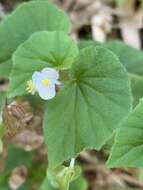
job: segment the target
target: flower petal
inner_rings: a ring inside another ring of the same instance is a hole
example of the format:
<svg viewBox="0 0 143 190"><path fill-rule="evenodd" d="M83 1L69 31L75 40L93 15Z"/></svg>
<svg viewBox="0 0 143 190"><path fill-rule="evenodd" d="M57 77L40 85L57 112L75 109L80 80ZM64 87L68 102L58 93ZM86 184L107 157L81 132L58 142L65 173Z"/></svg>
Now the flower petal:
<svg viewBox="0 0 143 190"><path fill-rule="evenodd" d="M55 86L57 84L59 84L58 77L59 79L59 73L55 70L51 68L46 68L44 69L40 72L34 72L33 76L32 77L33 82L35 86L36 90L39 94L39 95L42 99L47 100L52 98L56 95L56 91ZM45 80L49 80L50 82L47 86L43 84L44 79Z"/></svg>
<svg viewBox="0 0 143 190"><path fill-rule="evenodd" d="M58 71L54 70L56 69L50 68L44 68L42 71L43 74L46 75L48 79L55 80L59 79L59 75Z"/></svg>
<svg viewBox="0 0 143 190"><path fill-rule="evenodd" d="M46 100L54 98L56 94L55 85L51 85L50 87L45 87L39 90L38 93L39 91L39 95L42 99Z"/></svg>
<svg viewBox="0 0 143 190"><path fill-rule="evenodd" d="M33 76L32 74L32 79L35 84L37 80L40 76L42 74L39 72L34 72Z"/></svg>

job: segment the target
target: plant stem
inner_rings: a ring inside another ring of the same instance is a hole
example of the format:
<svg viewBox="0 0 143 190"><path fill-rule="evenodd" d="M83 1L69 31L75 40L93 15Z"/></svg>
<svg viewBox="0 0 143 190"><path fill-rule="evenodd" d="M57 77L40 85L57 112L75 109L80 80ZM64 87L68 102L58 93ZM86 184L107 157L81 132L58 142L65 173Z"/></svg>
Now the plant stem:
<svg viewBox="0 0 143 190"><path fill-rule="evenodd" d="M75 164L75 158L72 158L70 164L70 166L68 167L73 168Z"/></svg>

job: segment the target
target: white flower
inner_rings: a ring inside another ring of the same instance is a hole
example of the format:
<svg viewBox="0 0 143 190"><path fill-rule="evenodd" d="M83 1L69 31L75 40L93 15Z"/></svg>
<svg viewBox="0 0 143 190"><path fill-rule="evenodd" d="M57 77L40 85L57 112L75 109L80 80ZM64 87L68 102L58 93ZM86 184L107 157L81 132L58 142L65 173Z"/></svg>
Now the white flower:
<svg viewBox="0 0 143 190"><path fill-rule="evenodd" d="M61 83L58 81L59 77L59 73L54 69L50 68L46 68L44 69L40 72L34 72L33 76L32 77L32 84L30 80L29 83L29 84L27 88L27 91L33 94L36 90L38 92L40 97L45 100L51 99L56 95L56 91L55 87L56 83L58 85Z"/></svg>

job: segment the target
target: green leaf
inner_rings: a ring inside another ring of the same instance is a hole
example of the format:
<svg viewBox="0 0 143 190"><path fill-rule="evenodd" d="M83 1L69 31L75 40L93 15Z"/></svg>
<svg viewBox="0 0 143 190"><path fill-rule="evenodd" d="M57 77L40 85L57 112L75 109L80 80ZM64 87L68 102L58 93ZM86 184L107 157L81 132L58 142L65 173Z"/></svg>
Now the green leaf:
<svg viewBox="0 0 143 190"><path fill-rule="evenodd" d="M1 123L0 124L0 139L4 136L5 132L5 130L6 130L4 125Z"/></svg>
<svg viewBox="0 0 143 190"><path fill-rule="evenodd" d="M3 143L1 139L0 140L0 155L3 151Z"/></svg>
<svg viewBox="0 0 143 190"><path fill-rule="evenodd" d="M34 34L18 48L14 54L13 59L13 63L14 63L12 71L10 78L10 84L9 97L13 97L17 95L25 94L26 92L26 85L27 81L31 79L34 72L35 71L39 71L44 68L47 67L53 67L56 69L64 69L69 68L74 60L78 53L78 49L76 45L70 38L67 34L61 31L49 32L42 31L44 32L39 32Z"/></svg>
<svg viewBox="0 0 143 190"><path fill-rule="evenodd" d="M110 158L108 162L108 166L111 167L143 167L143 153L142 155L143 149L143 99L141 99L139 104L135 108L121 125L120 130L119 130L115 139L115 144L113 147Z"/></svg>
<svg viewBox="0 0 143 190"><path fill-rule="evenodd" d="M5 102L6 94L5 92L0 92L0 115L3 108ZM1 118L1 114L0 117ZM0 120L1 123L1 119Z"/></svg>
<svg viewBox="0 0 143 190"><path fill-rule="evenodd" d="M117 5L119 6L123 6L125 4L126 0L115 0Z"/></svg>
<svg viewBox="0 0 143 190"><path fill-rule="evenodd" d="M51 184L55 189L64 190L69 190L69 186L71 182L78 178L81 174L81 170L80 167L76 166L72 168L73 167L58 166L60 167L58 167L54 169L48 169L47 172L47 176Z"/></svg>
<svg viewBox="0 0 143 190"><path fill-rule="evenodd" d="M75 179L75 180L70 183L70 185L69 190L87 190L87 183L84 178L80 175L80 176ZM46 177L43 182L39 189L40 190L60 190L56 188L55 188L51 185L51 181L50 179ZM63 188L62 190L64 190Z"/></svg>
<svg viewBox="0 0 143 190"><path fill-rule="evenodd" d="M28 184L24 183L21 187L20 186L18 190L25 190L29 189L29 188ZM48 190L49 190L49 189L48 188Z"/></svg>
<svg viewBox="0 0 143 190"><path fill-rule="evenodd" d="M33 1L26 3L21 4L11 15L5 17L3 21L0 26L0 63L8 64L6 62L10 62L12 54L20 44L30 37L31 34L38 31L45 31L62 30L66 32L69 32L70 26L68 17L61 11L51 4L46 0L43 0L39 1Z"/></svg>
<svg viewBox="0 0 143 190"><path fill-rule="evenodd" d="M127 74L117 57L110 51L104 48L98 47L96 48L90 47L82 50L75 63L73 64L71 81L62 89L54 99L48 102L44 122L44 130L45 140L48 147L49 164L51 167L55 167L67 159L73 157L85 148L91 148L100 149L107 141L111 136L117 125L128 113L131 109L131 96L130 87Z"/></svg>
<svg viewBox="0 0 143 190"><path fill-rule="evenodd" d="M131 86L132 90L134 107L139 103L139 100L142 96L143 98L143 87L142 89L143 85L143 74L142 76L131 74L129 72L129 76L131 81Z"/></svg>
<svg viewBox="0 0 143 190"><path fill-rule="evenodd" d="M12 62L9 60L0 64L0 78L8 78L9 74L10 74L12 67Z"/></svg>
<svg viewBox="0 0 143 190"><path fill-rule="evenodd" d="M6 160L6 170L8 171L14 169L14 168L19 166L21 165L30 166L31 162L32 162L33 158L34 157L33 152L27 152L20 148L14 146L10 146L8 153L8 156Z"/></svg>
<svg viewBox="0 0 143 190"><path fill-rule="evenodd" d="M2 122L2 113L6 98L6 93L4 92L0 92L0 141L3 136L4 136L5 132L5 127Z"/></svg>
<svg viewBox="0 0 143 190"><path fill-rule="evenodd" d="M4 172L0 173L0 189L3 190L10 190L8 183L9 178L9 174L5 173L7 172Z"/></svg>
<svg viewBox="0 0 143 190"><path fill-rule="evenodd" d="M91 46L103 46L103 44L97 41L91 40L81 40L78 45L80 49L81 49Z"/></svg>
<svg viewBox="0 0 143 190"><path fill-rule="evenodd" d="M136 74L142 76L143 74L143 52L124 43L120 41L112 41L108 43L107 46L110 49L116 54L118 55L121 61L129 72L133 74Z"/></svg>
<svg viewBox="0 0 143 190"><path fill-rule="evenodd" d="M75 180L72 182L71 182L69 190L87 190L87 186L88 188L87 183L85 180L81 175L80 177Z"/></svg>
<svg viewBox="0 0 143 190"><path fill-rule="evenodd" d="M106 43L106 48L107 47L113 51L116 55L118 55L121 62L126 68L129 74L129 76L131 80L132 89L134 98L134 105L135 105L139 102L139 98L143 97L143 87L142 89L143 83L143 52L139 50L127 45L122 42L118 41L112 41L107 44Z"/></svg>
<svg viewBox="0 0 143 190"><path fill-rule="evenodd" d="M143 97L143 87L142 89L143 83L143 53L142 51L125 44L125 43L116 40L108 42L109 43L103 44L95 41L89 40L84 40L86 41L82 41L78 44L81 49L88 46L88 45L93 46L95 46L100 45L100 46L108 48L114 52L119 58L121 62L126 68L128 72L130 80L131 80L131 84L134 100L134 105L137 105L139 101L140 98Z"/></svg>
<svg viewBox="0 0 143 190"><path fill-rule="evenodd" d="M50 182L47 177L43 180L42 184L38 190L59 190L57 189L56 189L53 187L52 186L50 183Z"/></svg>

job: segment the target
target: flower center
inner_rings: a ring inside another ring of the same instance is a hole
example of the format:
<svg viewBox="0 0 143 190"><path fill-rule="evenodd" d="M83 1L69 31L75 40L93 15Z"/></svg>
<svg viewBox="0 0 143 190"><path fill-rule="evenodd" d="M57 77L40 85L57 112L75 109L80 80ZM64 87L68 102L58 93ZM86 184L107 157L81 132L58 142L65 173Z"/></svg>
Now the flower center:
<svg viewBox="0 0 143 190"><path fill-rule="evenodd" d="M47 87L48 86L52 83L51 82L49 79L43 79L42 82L43 85Z"/></svg>

